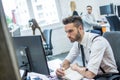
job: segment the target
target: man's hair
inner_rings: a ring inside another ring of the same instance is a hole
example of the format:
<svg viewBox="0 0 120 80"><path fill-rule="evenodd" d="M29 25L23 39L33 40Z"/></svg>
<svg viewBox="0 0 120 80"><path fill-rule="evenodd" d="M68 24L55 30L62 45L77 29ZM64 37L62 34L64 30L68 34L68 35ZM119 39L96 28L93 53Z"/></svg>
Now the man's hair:
<svg viewBox="0 0 120 80"><path fill-rule="evenodd" d="M80 16L71 16L63 19L63 24L65 25L70 23L74 23L75 27L79 27L81 24L83 28L83 22Z"/></svg>
<svg viewBox="0 0 120 80"><path fill-rule="evenodd" d="M88 8L89 6L92 10L92 6L91 5L87 5Z"/></svg>

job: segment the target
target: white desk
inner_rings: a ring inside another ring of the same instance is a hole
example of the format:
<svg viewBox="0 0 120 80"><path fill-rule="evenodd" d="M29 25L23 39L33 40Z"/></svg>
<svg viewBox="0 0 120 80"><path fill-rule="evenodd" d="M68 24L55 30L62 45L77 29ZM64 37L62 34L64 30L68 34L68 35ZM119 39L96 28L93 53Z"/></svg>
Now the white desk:
<svg viewBox="0 0 120 80"><path fill-rule="evenodd" d="M59 80L56 75L54 72L54 74L50 74L50 76L47 76L42 74L31 72L30 71L27 75L28 80L30 79L31 80L35 80L35 78L45 80ZM60 64L63 62L59 59L56 59L48 62L48 66L49 68L54 70L55 73L56 69L60 67ZM90 79L84 78L81 80L93 80L95 79ZM74 76L74 75L73 74L73 76Z"/></svg>
<svg viewBox="0 0 120 80"><path fill-rule="evenodd" d="M105 25L107 33L109 30L110 32L110 27L109 23L107 23L100 26L104 27Z"/></svg>
<svg viewBox="0 0 120 80"><path fill-rule="evenodd" d="M34 79L39 80L49 80L49 78L45 75L32 72L28 72L30 73L27 73L27 80L36 80Z"/></svg>
<svg viewBox="0 0 120 80"><path fill-rule="evenodd" d="M36 73L32 72L31 72L27 74L27 80L36 80L34 79L39 80L39 79L42 80L40 79L45 80L61 80L56 77L57 76L52 77L41 74ZM81 80L93 80L95 79L90 79L84 78ZM73 76L75 76L74 74Z"/></svg>

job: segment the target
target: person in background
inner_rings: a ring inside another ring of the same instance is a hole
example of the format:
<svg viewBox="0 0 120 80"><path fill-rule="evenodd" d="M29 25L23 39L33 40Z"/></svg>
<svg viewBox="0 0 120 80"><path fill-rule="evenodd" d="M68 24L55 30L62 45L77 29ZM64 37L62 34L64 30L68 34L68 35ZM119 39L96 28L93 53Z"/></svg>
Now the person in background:
<svg viewBox="0 0 120 80"><path fill-rule="evenodd" d="M93 13L92 12L92 6L89 5L85 8L87 9L87 13L84 15L82 17L84 23L85 31L88 31L93 29L93 27L99 27L97 28L101 27L102 24L105 24L103 22L97 23L97 21L96 21Z"/></svg>
<svg viewBox="0 0 120 80"><path fill-rule="evenodd" d="M118 72L115 60L113 54L113 52L110 45L107 40L103 37L102 36L98 36L98 34L91 33L87 32L84 31L83 22L80 16L72 16L68 17L64 19L63 18L63 23L65 26L64 28L67 35L67 36L72 43L73 43L73 46L70 51L66 57L63 61L61 65L62 65L60 69L59 67L56 71L56 75L59 77L61 77L65 75L65 73L64 71L70 67L71 68L76 71L82 75L86 78L90 79L94 78L97 74L103 74L102 69L101 71L100 66L104 71L104 72L108 73L109 72L118 73ZM81 51L80 46L78 45L82 45L83 47L84 53L85 57L84 55L85 64L84 66L82 65L78 65L77 63L73 64L72 63L77 57L78 56L82 54ZM74 74L73 76L75 76Z"/></svg>
<svg viewBox="0 0 120 80"><path fill-rule="evenodd" d="M79 15L77 11L76 10L76 4L73 0L72 2L71 0L70 5L72 13L72 16L77 15L78 16Z"/></svg>

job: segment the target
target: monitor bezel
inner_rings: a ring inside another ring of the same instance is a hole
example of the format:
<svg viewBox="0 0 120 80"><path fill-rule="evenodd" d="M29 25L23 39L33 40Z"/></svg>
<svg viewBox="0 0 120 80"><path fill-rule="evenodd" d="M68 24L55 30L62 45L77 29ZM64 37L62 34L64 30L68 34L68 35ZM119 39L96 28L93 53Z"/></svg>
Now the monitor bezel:
<svg viewBox="0 0 120 80"><path fill-rule="evenodd" d="M14 47L15 45L15 50L16 50L21 47L28 47L29 51L30 52L27 52L29 56L30 56L32 57L28 59L31 59L29 60L31 65L33 66L29 67L32 69L28 71L33 72L34 72L47 75L50 75L50 72L48 67L47 60L46 58L44 49L42 39L40 35L36 35L34 36L25 36L13 37ZM39 65L41 64L42 63L42 64L43 65ZM16 54L18 54L17 52ZM41 62L40 64L39 61L40 62ZM44 62L43 64L42 62ZM44 68L44 72L43 70Z"/></svg>
<svg viewBox="0 0 120 80"><path fill-rule="evenodd" d="M109 4L111 5L104 5L99 7L100 11L100 15L105 15L114 14L113 4Z"/></svg>

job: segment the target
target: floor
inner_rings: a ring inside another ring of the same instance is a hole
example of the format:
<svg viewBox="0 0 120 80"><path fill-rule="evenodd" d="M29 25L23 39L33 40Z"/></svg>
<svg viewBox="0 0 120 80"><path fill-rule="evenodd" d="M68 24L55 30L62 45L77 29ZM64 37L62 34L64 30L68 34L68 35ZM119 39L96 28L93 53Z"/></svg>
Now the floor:
<svg viewBox="0 0 120 80"><path fill-rule="evenodd" d="M67 56L68 52L64 53L63 53L56 55L46 57L48 58L48 62L49 61L56 59L65 60L63 59Z"/></svg>

